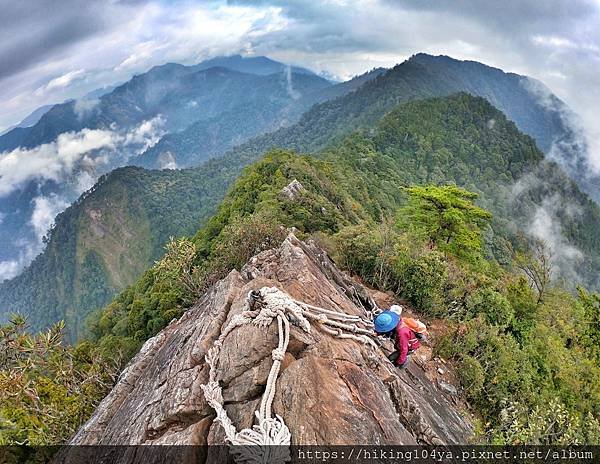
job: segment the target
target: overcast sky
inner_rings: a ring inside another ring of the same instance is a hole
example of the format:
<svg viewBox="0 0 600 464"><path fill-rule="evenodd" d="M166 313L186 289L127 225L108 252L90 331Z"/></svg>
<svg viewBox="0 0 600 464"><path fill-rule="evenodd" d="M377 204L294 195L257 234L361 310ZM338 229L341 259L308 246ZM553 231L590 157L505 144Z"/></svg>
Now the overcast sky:
<svg viewBox="0 0 600 464"><path fill-rule="evenodd" d="M95 88L122 81L155 65L169 61L192 63L217 55L240 53L265 55L344 79L378 66L389 67L418 52L445 54L462 59L473 59L508 70L539 78L583 117L590 135L597 133L596 111L600 104L600 0L298 0L285 1L269 0L198 1L104 0L40 0L19 2L0 0L0 130L17 122L38 106L78 97Z"/></svg>

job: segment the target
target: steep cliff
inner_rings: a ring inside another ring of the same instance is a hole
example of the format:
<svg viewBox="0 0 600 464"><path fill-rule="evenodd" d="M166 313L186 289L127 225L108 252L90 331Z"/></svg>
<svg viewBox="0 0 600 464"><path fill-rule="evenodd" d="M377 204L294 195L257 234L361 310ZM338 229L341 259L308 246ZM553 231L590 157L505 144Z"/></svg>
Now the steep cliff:
<svg viewBox="0 0 600 464"><path fill-rule="evenodd" d="M310 330L292 312L286 313L289 329L289 343L279 360L281 365L275 385L272 405L273 417L280 416L291 433L291 444L416 444L466 443L472 434L471 424L456 406L457 402L428 378L426 371L427 357L421 352L404 372L394 368L385 355L391 347L389 343L361 334L361 328L348 331L327 324L338 319L337 311L345 314L346 325L366 327L376 305L366 289L339 271L325 253L312 242L305 243L290 234L280 247L263 252L251 259L240 271L233 271L218 283L192 308L147 342L122 374L117 384L70 443L79 445L136 444L224 444L227 437L222 422L215 421L215 411L207 401L202 386L208 385L210 368L205 358L220 336L220 347L213 374L221 388L224 409L237 431L253 426L276 354L273 350L278 347L278 323L274 320L265 327L252 323L240 325L228 331L248 308L249 291L275 287L305 308L321 308L337 312L328 317L308 317Z"/></svg>

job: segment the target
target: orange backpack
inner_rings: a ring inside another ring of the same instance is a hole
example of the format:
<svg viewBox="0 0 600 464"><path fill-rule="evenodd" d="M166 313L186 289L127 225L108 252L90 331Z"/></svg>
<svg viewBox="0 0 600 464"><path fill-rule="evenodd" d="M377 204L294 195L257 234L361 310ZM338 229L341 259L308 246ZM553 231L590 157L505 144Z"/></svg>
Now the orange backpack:
<svg viewBox="0 0 600 464"><path fill-rule="evenodd" d="M407 318L402 318L402 322L414 332L414 333L427 335L428 334L427 327L424 323L417 319L406 317Z"/></svg>

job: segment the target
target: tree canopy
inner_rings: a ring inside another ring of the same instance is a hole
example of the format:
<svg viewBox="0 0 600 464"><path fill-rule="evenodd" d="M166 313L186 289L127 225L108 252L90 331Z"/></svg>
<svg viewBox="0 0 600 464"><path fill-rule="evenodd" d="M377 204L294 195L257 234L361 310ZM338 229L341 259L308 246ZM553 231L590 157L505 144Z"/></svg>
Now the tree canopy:
<svg viewBox="0 0 600 464"><path fill-rule="evenodd" d="M475 252L480 252L482 247L482 228L491 220L492 216L489 212L476 206L473 202L479 195L453 185L437 186L425 185L427 186L413 186L402 189L409 195L408 204L400 210L398 216L400 224L411 229L419 235L423 236L440 249L450 251L457 255L465 255Z"/></svg>

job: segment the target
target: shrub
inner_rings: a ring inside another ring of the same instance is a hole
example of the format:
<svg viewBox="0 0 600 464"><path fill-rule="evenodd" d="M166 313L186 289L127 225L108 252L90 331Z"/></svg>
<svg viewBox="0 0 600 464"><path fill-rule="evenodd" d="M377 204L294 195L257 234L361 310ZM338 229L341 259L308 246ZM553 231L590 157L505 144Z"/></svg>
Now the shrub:
<svg viewBox="0 0 600 464"><path fill-rule="evenodd" d="M155 270L157 277L157 284L165 284L166 288L163 290L175 290L179 297L185 300L193 300L199 296L201 292L201 286L196 278L194 278L194 263L196 259L198 251L195 244L190 240L185 238L175 239L171 238L165 248L166 252L162 259L155 266Z"/></svg>
<svg viewBox="0 0 600 464"><path fill-rule="evenodd" d="M240 268L253 256L262 251L276 247L287 237L287 230L281 226L274 214L264 213L266 214L256 214L234 220L223 229L215 241L209 260L215 264L215 268L221 266L225 269Z"/></svg>
<svg viewBox="0 0 600 464"><path fill-rule="evenodd" d="M516 445L520 444L535 445L561 445L596 444L600 442L600 436L598 432L600 428L598 420L590 415L586 416L585 421L577 414L569 410L557 399L553 399L542 405L537 405L532 409L519 402L509 402L502 410L499 416L499 424L490 433L493 442L497 444L505 444Z"/></svg>
<svg viewBox="0 0 600 464"><path fill-rule="evenodd" d="M480 394L485 382L485 372L479 361L473 357L465 354L461 358L459 366L459 376L461 384L469 397L475 397Z"/></svg>
<svg viewBox="0 0 600 464"><path fill-rule="evenodd" d="M433 356L448 359L452 358L457 355L460 351L460 347L456 344L454 338L453 333L447 333L440 337L435 344L433 351Z"/></svg>
<svg viewBox="0 0 600 464"><path fill-rule="evenodd" d="M513 321L514 313L512 307L507 299L500 293L490 288L478 288L467 300L467 306L468 310L471 315L483 314L486 320L489 324L505 328Z"/></svg>
<svg viewBox="0 0 600 464"><path fill-rule="evenodd" d="M510 329L521 345L525 342L534 326L537 312L536 298L525 277L522 276L509 283L507 287L506 296L513 310L514 316Z"/></svg>
<svg viewBox="0 0 600 464"><path fill-rule="evenodd" d="M395 245L397 235L390 223L376 224L370 223L346 227L335 236L337 245L338 260L343 267L360 276L371 285L384 290L396 290L398 285L398 276L395 264L396 260Z"/></svg>
<svg viewBox="0 0 600 464"><path fill-rule="evenodd" d="M77 348L63 344L64 323L60 322L44 332L34 335L28 332L25 319L21 317L14 317L9 324L0 327L0 444L48 445L64 443L81 426L113 384L121 364L120 353L116 351L112 353L110 358L104 356L90 343L81 343Z"/></svg>
<svg viewBox="0 0 600 464"><path fill-rule="evenodd" d="M444 254L433 251L409 262L404 269L400 269L401 281L401 287L403 295L407 298L417 307L426 314L432 316L441 316L444 312L444 303L445 299L444 290L447 274L447 269Z"/></svg>

